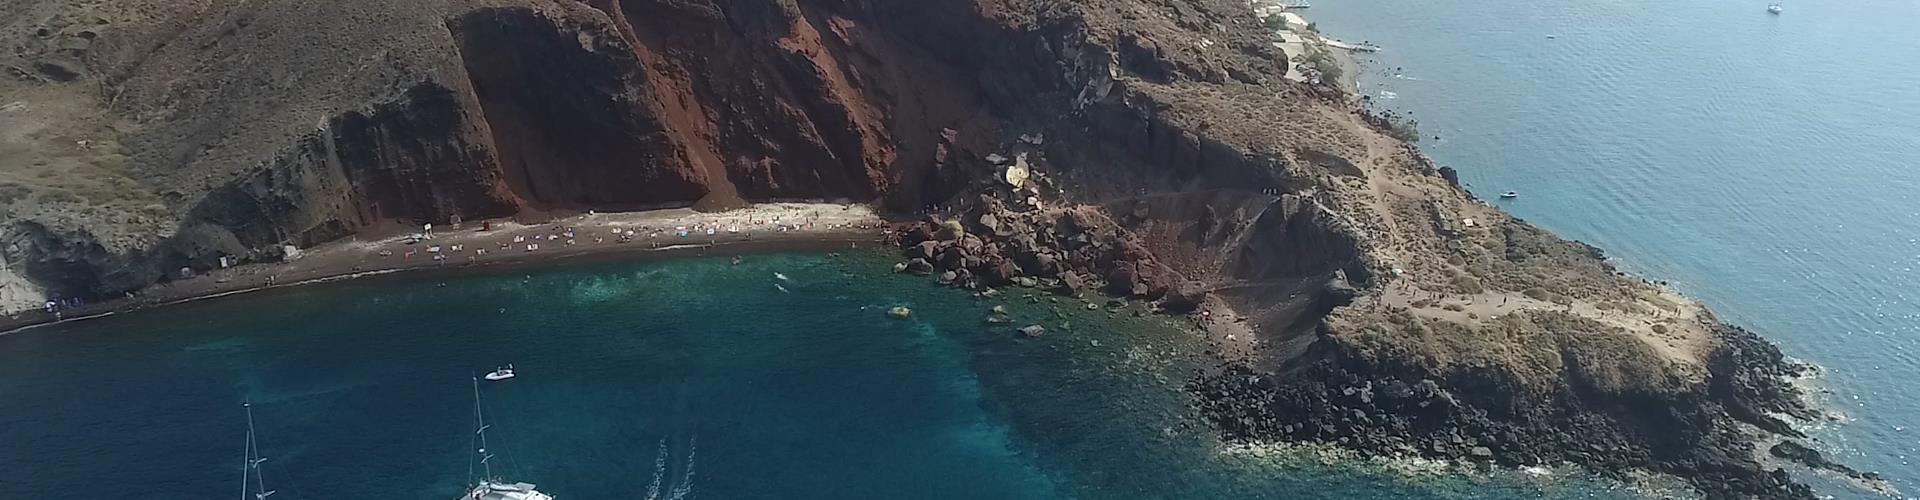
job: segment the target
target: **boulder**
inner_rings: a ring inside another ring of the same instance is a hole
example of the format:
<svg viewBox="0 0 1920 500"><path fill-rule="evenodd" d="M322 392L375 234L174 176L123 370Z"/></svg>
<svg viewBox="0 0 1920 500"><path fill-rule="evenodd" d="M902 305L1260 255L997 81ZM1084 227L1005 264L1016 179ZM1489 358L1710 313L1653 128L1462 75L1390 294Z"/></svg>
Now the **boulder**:
<svg viewBox="0 0 1920 500"><path fill-rule="evenodd" d="M940 252L940 243L936 241L927 240L910 247L907 256L911 258L932 259Z"/></svg>
<svg viewBox="0 0 1920 500"><path fill-rule="evenodd" d="M1147 247L1135 238L1129 238L1121 239L1119 246L1119 257L1126 260L1137 261L1145 260L1151 258L1151 254Z"/></svg>
<svg viewBox="0 0 1920 500"><path fill-rule="evenodd" d="M1076 272L1069 271L1062 274L1060 280L1059 291L1068 294L1076 294L1087 289L1087 284L1086 279Z"/></svg>
<svg viewBox="0 0 1920 500"><path fill-rule="evenodd" d="M934 266L928 260L921 258L914 258L907 262L906 271L914 274L923 275L931 274L934 270Z"/></svg>
<svg viewBox="0 0 1920 500"><path fill-rule="evenodd" d="M904 272L908 270L910 266L907 262L898 262L893 267L893 273L900 273Z"/></svg>
<svg viewBox="0 0 1920 500"><path fill-rule="evenodd" d="M1037 337L1041 336L1046 332L1046 328L1040 325L1034 324L1036 325L1029 325L1019 329L1020 333L1027 337Z"/></svg>
<svg viewBox="0 0 1920 500"><path fill-rule="evenodd" d="M963 268L968 258L968 252L958 246L950 246L939 253L936 263L940 268L947 269L952 269Z"/></svg>
<svg viewBox="0 0 1920 500"><path fill-rule="evenodd" d="M1002 286L1012 282L1017 274L1018 268L1011 261L1001 260L997 262L991 262L983 266L981 276L987 283L993 286Z"/></svg>
<svg viewBox="0 0 1920 500"><path fill-rule="evenodd" d="M979 236L968 234L961 238L958 243L958 246L966 251L970 254L980 254L985 246L985 242Z"/></svg>
<svg viewBox="0 0 1920 500"><path fill-rule="evenodd" d="M1113 296L1128 297L1145 294L1146 286L1142 281L1137 265L1131 262L1122 262L1108 273L1106 291Z"/></svg>
<svg viewBox="0 0 1920 500"><path fill-rule="evenodd" d="M997 216L992 213L983 213L977 219L978 224L989 233L1000 235L1003 228Z"/></svg>
<svg viewBox="0 0 1920 500"><path fill-rule="evenodd" d="M1198 282L1188 282L1170 289L1168 293L1159 303L1160 308L1170 313L1177 314L1183 314L1195 311L1203 304L1207 294L1203 284Z"/></svg>
<svg viewBox="0 0 1920 500"><path fill-rule="evenodd" d="M922 223L915 223L901 233L901 243L908 246L915 245L924 242L933 238L933 233L929 225Z"/></svg>
<svg viewBox="0 0 1920 500"><path fill-rule="evenodd" d="M956 271L952 270L948 270L940 274L936 281L943 285L950 285L956 283L960 278Z"/></svg>

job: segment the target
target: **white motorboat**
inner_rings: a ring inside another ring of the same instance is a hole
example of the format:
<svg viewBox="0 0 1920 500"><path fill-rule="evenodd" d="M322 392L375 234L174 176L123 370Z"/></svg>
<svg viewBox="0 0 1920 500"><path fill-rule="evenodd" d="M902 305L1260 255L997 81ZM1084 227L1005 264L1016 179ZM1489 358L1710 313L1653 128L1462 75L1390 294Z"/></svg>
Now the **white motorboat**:
<svg viewBox="0 0 1920 500"><path fill-rule="evenodd" d="M1781 14L1785 8L1780 3L1775 3L1771 4L1767 7L1767 11L1772 14Z"/></svg>
<svg viewBox="0 0 1920 500"><path fill-rule="evenodd" d="M473 384L476 422L475 441L478 446L475 453L483 474L474 482L474 470L470 461L469 481L472 486L460 500L553 500L553 496L537 490L534 484L522 482L509 482L493 474L490 463L494 457L489 448L486 433L489 426L485 424L478 383L479 379L475 377ZM508 367L509 376L512 368Z"/></svg>
<svg viewBox="0 0 1920 500"><path fill-rule="evenodd" d="M1508 199L1517 198L1520 194L1515 191L1506 191L1499 196L1502 198Z"/></svg>
<svg viewBox="0 0 1920 500"><path fill-rule="evenodd" d="M515 371L512 365L499 368L483 376L485 379L491 381L498 381L510 379L516 377Z"/></svg>

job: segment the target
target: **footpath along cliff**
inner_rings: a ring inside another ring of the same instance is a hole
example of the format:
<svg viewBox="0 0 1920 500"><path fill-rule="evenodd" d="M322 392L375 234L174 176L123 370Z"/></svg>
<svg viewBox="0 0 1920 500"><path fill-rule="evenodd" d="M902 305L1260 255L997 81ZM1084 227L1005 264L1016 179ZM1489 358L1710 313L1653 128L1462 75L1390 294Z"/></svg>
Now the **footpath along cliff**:
<svg viewBox="0 0 1920 500"><path fill-rule="evenodd" d="M1240 0L559 0L121 1L51 0L0 5L0 257L0 282L21 305L43 296L110 298L166 280L175 269L280 260L284 248L315 246L354 235L491 217L690 206L717 211L765 200L838 199L873 203L892 213L937 215L902 231L907 267L959 286L1030 286L1158 301L1170 313L1205 315L1219 332L1229 365L1192 383L1196 411L1234 441L1313 441L1382 454L1470 459L1513 465L1572 462L1612 474L1635 469L1678 474L1712 497L1810 497L1756 447L1768 439L1801 438L1787 420L1816 417L1783 380L1803 372L1764 340L1723 323L1695 303L1613 270L1597 249L1561 239L1479 202L1407 144L1388 137L1336 90L1282 79L1298 54L1282 53ZM1806 447L1776 452L1806 461Z"/></svg>

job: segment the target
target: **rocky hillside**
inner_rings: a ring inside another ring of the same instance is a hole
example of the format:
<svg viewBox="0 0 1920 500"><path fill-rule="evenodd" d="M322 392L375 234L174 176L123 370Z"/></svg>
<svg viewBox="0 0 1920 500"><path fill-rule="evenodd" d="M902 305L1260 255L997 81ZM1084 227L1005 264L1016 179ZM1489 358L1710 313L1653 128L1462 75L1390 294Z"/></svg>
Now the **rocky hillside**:
<svg viewBox="0 0 1920 500"><path fill-rule="evenodd" d="M352 235L467 219L688 205L716 210L769 199L854 199L906 214L938 206L963 232L939 224L908 232L917 267L960 285L1041 284L1163 301L1173 313L1203 309L1222 331L1244 331L1233 368L1194 383L1197 409L1233 440L1319 441L1377 453L1479 459L1514 465L1569 461L1608 471L1644 469L1680 474L1714 497L1808 497L1807 490L1756 459L1759 434L1797 435L1783 420L1810 414L1780 377L1794 372L1773 347L1656 286L1614 272L1596 249L1557 238L1479 202L1411 148L1379 131L1335 90L1282 80L1289 63L1239 0L344 0L325 2L266 0L0 2L0 203L4 262L0 285L80 297L112 296L156 283L181 267L210 268L221 256L257 262ZM1003 174L1025 154L1035 181L1011 187Z"/></svg>

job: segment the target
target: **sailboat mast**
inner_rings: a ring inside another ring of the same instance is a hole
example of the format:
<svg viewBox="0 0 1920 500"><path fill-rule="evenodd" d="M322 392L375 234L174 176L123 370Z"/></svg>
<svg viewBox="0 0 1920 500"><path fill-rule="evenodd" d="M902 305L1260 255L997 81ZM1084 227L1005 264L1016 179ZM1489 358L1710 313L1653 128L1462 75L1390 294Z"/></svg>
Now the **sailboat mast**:
<svg viewBox="0 0 1920 500"><path fill-rule="evenodd" d="M246 413L248 430L246 438L245 455L245 462L243 466L242 499L246 499L248 495L247 487L250 483L256 488L252 495L255 500L263 499L272 493L264 489L264 480L259 466L266 460L259 456L254 420L250 403L243 401L243 407Z"/></svg>
<svg viewBox="0 0 1920 500"><path fill-rule="evenodd" d="M490 481L494 477L491 471L490 459L492 458L488 451L488 446L485 432L487 428L484 419L478 381L478 377L473 377L474 407L476 419L476 433L478 438L479 446L477 450L484 473L481 481Z"/></svg>

